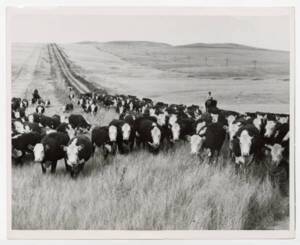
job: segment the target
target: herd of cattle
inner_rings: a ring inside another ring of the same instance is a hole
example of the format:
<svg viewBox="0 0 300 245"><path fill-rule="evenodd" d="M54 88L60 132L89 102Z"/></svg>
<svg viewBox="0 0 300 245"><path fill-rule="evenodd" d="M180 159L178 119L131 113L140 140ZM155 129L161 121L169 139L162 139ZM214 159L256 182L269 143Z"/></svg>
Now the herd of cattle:
<svg viewBox="0 0 300 245"><path fill-rule="evenodd" d="M66 170L75 178L83 168L86 161L94 156L96 147L101 148L103 156L114 155L118 152L122 154L128 154L136 148L146 148L154 154L173 148L177 142L185 141L190 143L191 154L200 155L206 153L210 161L218 159L221 149L226 147L228 154L237 168L245 168L250 164L268 161L271 168L282 167L288 172L289 166L289 115L259 112L242 114L234 111L223 110L217 107L215 100L205 102L205 112L197 105L168 104L161 102L154 103L149 97L140 99L135 96L127 95L115 95L91 93L76 95L73 89L69 86L69 103L65 105L63 110L69 114L46 116L45 113L51 101L46 103L41 99L31 102L35 109L35 113L28 113L29 102L25 99L12 98L12 157L15 163L22 163L26 155L33 154L35 162L41 163L42 172L46 173L47 168L51 166L51 173L55 172L58 159L65 159ZM108 108L114 108L119 115L119 119L115 119L105 126L93 126L84 118L83 113L97 114L98 107ZM83 109L81 114L71 114L75 106L79 106Z"/></svg>

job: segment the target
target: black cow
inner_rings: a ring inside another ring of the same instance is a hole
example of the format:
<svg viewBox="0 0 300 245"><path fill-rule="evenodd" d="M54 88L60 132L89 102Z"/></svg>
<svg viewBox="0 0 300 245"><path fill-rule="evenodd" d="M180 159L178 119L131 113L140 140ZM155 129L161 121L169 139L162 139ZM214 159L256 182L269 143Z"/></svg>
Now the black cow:
<svg viewBox="0 0 300 245"><path fill-rule="evenodd" d="M74 107L72 103L70 103L66 104L63 108L63 111L66 112L68 112L73 111Z"/></svg>
<svg viewBox="0 0 300 245"><path fill-rule="evenodd" d="M41 134L42 132L41 128L39 124L40 123L30 122L24 122L24 129L26 133L33 132L35 132Z"/></svg>
<svg viewBox="0 0 300 245"><path fill-rule="evenodd" d="M71 140L74 136L75 138L75 131L70 124L64 122L60 124L56 129L57 132L61 132L67 134Z"/></svg>
<svg viewBox="0 0 300 245"><path fill-rule="evenodd" d="M11 107L12 111L14 111L20 108L21 100L21 98L19 98L13 97L11 100Z"/></svg>
<svg viewBox="0 0 300 245"><path fill-rule="evenodd" d="M191 148L191 154L198 154L202 149L206 149L208 150L208 154L210 161L213 159L214 155L217 157L216 161L217 161L219 154L224 142L226 135L226 131L221 123L210 123L202 128L195 134L190 138Z"/></svg>
<svg viewBox="0 0 300 245"><path fill-rule="evenodd" d="M41 140L41 143L35 145L34 150L34 152L35 162L39 162L41 164L42 172L45 173L48 167L51 166L51 173L55 173L58 159L59 160L65 158L66 152L65 154L64 148L68 143L70 139L69 138L67 134L59 132L56 132L48 134Z"/></svg>
<svg viewBox="0 0 300 245"><path fill-rule="evenodd" d="M82 115L78 114L71 114L68 119L69 123L72 127L72 128L77 129L83 129L90 130L91 126L85 119Z"/></svg>
<svg viewBox="0 0 300 245"><path fill-rule="evenodd" d="M134 142L135 138L133 126L125 121L124 120L120 120L114 119L116 120L111 121L109 125L110 126L115 126L117 129L117 141L118 149L121 154L128 153L129 150L133 150Z"/></svg>
<svg viewBox="0 0 300 245"><path fill-rule="evenodd" d="M257 128L252 124L248 124L243 126L242 126L238 131L235 138L232 140L233 154L234 152L236 167L238 168L242 167L245 171L248 163L248 166L250 163L259 161L262 159L263 155L264 144L263 139L260 134ZM248 158L250 157L253 159L249 162L246 162L247 158Z"/></svg>
<svg viewBox="0 0 300 245"><path fill-rule="evenodd" d="M134 126L136 134L136 143L138 147L142 143L144 147L148 146L150 151L154 153L158 153L160 148L161 142L161 130L157 123L154 122L148 119L141 117L142 118L137 118L135 121L135 126Z"/></svg>
<svg viewBox="0 0 300 245"><path fill-rule="evenodd" d="M31 133L25 133L17 135L13 137L12 138L12 145L13 153L14 151L13 157L15 157L17 162L21 162L22 157L24 157L26 153L32 153L32 151L34 147L37 143L41 142L41 136L39 133L33 132L29 132Z"/></svg>
<svg viewBox="0 0 300 245"><path fill-rule="evenodd" d="M67 171L71 172L71 177L77 177L80 172L82 171L85 164L89 159L91 156L93 152L93 145L91 141L87 136L83 135L79 135L70 140L69 145L63 148L66 152L66 165Z"/></svg>
<svg viewBox="0 0 300 245"><path fill-rule="evenodd" d="M43 127L48 127L52 129L56 129L59 125L60 124L60 120L59 116L55 115L51 117L43 115L40 115L39 122Z"/></svg>
<svg viewBox="0 0 300 245"><path fill-rule="evenodd" d="M17 109L12 111L12 119L22 119L23 122L25 119L25 109L27 108L17 108Z"/></svg>
<svg viewBox="0 0 300 245"><path fill-rule="evenodd" d="M109 135L109 128L108 126L104 126L102 127L98 126L94 128L93 129L91 133L91 139L93 146L93 152L95 152L95 147L102 147L104 156L105 160L106 159L109 153L115 154L116 150L116 148L114 142L111 141Z"/></svg>

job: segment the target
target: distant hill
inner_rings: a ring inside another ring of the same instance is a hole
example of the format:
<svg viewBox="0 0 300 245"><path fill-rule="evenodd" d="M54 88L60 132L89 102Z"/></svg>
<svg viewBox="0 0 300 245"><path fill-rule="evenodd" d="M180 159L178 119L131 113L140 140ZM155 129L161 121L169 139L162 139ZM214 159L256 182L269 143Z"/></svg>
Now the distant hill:
<svg viewBox="0 0 300 245"><path fill-rule="evenodd" d="M191 43L193 44L179 45L174 47L185 48L220 48L233 49L237 49L254 50L268 50L270 49L259 48L251 46L244 45L235 43Z"/></svg>
<svg viewBox="0 0 300 245"><path fill-rule="evenodd" d="M146 41L109 41L102 44L111 45L109 44L115 45L138 46L144 47L142 46L149 47L172 47L172 45L165 43L158 42Z"/></svg>
<svg viewBox="0 0 300 245"><path fill-rule="evenodd" d="M173 48L206 48L227 49L233 49L248 50L277 51L282 52L286 52L288 51L279 50L275 50L250 46L236 43L194 43L182 45L175 45L175 46L170 44L161 42L145 41L125 41L119 40L121 41L96 42L98 41L82 41L77 43L82 44L89 44L98 45L96 44L109 45L127 46L138 47L152 47Z"/></svg>

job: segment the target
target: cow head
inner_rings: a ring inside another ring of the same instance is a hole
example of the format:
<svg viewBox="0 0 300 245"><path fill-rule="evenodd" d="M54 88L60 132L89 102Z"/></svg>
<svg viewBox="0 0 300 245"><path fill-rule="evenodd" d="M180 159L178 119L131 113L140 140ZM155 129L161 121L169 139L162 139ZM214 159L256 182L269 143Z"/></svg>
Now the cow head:
<svg viewBox="0 0 300 245"><path fill-rule="evenodd" d="M18 111L13 111L15 119L16 118L17 119L21 117L20 114L20 112Z"/></svg>
<svg viewBox="0 0 300 245"><path fill-rule="evenodd" d="M149 141L148 144L154 148L158 148L160 144L161 135L161 131L160 130L155 123L153 123L151 131L151 134L152 142Z"/></svg>
<svg viewBox="0 0 300 245"><path fill-rule="evenodd" d="M283 154L284 148L282 145L275 143L277 144L272 145L268 145L266 144L265 146L268 151L270 151L270 153L272 161L272 165L276 167L277 167L279 163L280 163L283 158Z"/></svg>
<svg viewBox="0 0 300 245"><path fill-rule="evenodd" d="M131 131L131 128L129 124L128 123L124 123L124 124L121 128L122 132L123 140L129 140L130 135Z"/></svg>
<svg viewBox="0 0 300 245"><path fill-rule="evenodd" d="M217 123L218 122L219 114L217 114L211 113L212 121L213 123Z"/></svg>
<svg viewBox="0 0 300 245"><path fill-rule="evenodd" d="M161 126L165 125L166 121L166 115L162 113L160 113L157 117L156 115L157 121L157 123Z"/></svg>
<svg viewBox="0 0 300 245"><path fill-rule="evenodd" d="M13 124L16 131L17 132L21 134L25 132L25 129L23 123L19 121L14 121Z"/></svg>
<svg viewBox="0 0 300 245"><path fill-rule="evenodd" d="M253 125L257 128L259 132L261 131L262 121L263 117L261 115L257 115L257 116L253 121Z"/></svg>
<svg viewBox="0 0 300 245"><path fill-rule="evenodd" d="M179 140L180 132L180 125L176 122L171 126L172 136L173 136L172 141L176 141Z"/></svg>
<svg viewBox="0 0 300 245"><path fill-rule="evenodd" d="M228 125L230 125L236 120L237 116L233 115L229 115L226 119L227 119Z"/></svg>
<svg viewBox="0 0 300 245"><path fill-rule="evenodd" d="M85 161L83 160L79 160L79 159L78 155L80 151L84 149L84 145L77 145L77 138L73 140L69 145L64 147L65 152L66 150L67 156L67 163L70 167L75 168L80 164L81 164Z"/></svg>
<svg viewBox="0 0 300 245"><path fill-rule="evenodd" d="M282 124L287 123L288 123L289 117L287 116L281 116L277 118L277 121Z"/></svg>
<svg viewBox="0 0 300 245"><path fill-rule="evenodd" d="M177 122L177 118L178 118L176 114L172 114L169 119L169 124L172 125L176 122Z"/></svg>
<svg viewBox="0 0 300 245"><path fill-rule="evenodd" d="M94 104L91 104L91 112L96 112L96 108L97 108L96 104L92 103Z"/></svg>
<svg viewBox="0 0 300 245"><path fill-rule="evenodd" d="M199 133L192 136L191 136L190 140L191 150L191 154L195 154L197 155L202 147L203 144L206 138L205 134L206 134L207 127L205 127L201 129Z"/></svg>
<svg viewBox="0 0 300 245"><path fill-rule="evenodd" d="M276 126L276 122L272 120L268 120L265 127L265 132L264 136L267 137L271 137L271 136L273 133Z"/></svg>
<svg viewBox="0 0 300 245"><path fill-rule="evenodd" d="M66 131L69 137L69 139L70 139L74 138L76 134L75 129L74 130L70 124L68 124L66 128Z"/></svg>
<svg viewBox="0 0 300 245"><path fill-rule="evenodd" d="M109 126L109 137L111 142L115 142L117 137L117 127L113 125Z"/></svg>
<svg viewBox="0 0 300 245"><path fill-rule="evenodd" d="M155 109L154 108L150 108L149 111L149 115L152 116L156 116L155 113Z"/></svg>
<svg viewBox="0 0 300 245"><path fill-rule="evenodd" d="M43 162L45 155L45 150L46 150L50 147L47 145L44 146L42 143L39 143L35 145L33 150L34 154L34 161L37 162Z"/></svg>
<svg viewBox="0 0 300 245"><path fill-rule="evenodd" d="M28 117L28 121L32 123L34 122L34 118L33 114L30 114Z"/></svg>
<svg viewBox="0 0 300 245"><path fill-rule="evenodd" d="M233 123L229 124L228 129L229 137L230 141L232 141L234 137L240 128L241 127L241 123L239 122L237 123Z"/></svg>
<svg viewBox="0 0 300 245"><path fill-rule="evenodd" d="M25 125L24 128L24 132L27 133L28 133L32 131L29 125Z"/></svg>
<svg viewBox="0 0 300 245"><path fill-rule="evenodd" d="M248 131L247 130L243 130L241 133L240 137L239 135L239 140L241 152L241 156L248 156L250 155L250 151L253 137L249 135Z"/></svg>

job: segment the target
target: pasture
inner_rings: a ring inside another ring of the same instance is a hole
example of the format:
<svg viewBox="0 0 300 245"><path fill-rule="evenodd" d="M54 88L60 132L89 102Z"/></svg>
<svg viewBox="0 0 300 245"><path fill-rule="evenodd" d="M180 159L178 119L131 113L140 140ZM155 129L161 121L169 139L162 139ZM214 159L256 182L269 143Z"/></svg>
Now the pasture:
<svg viewBox="0 0 300 245"><path fill-rule="evenodd" d="M63 162L59 162L56 174L42 175L40 164L36 164L29 160L22 166L12 166L12 229L107 229L158 230L173 229L184 230L195 229L222 230L260 229L288 229L289 209L288 184L284 185L282 190L272 184L266 173L267 169L262 165L251 169L248 177L236 174L225 145L219 161L212 165L191 156L188 142L180 142L174 149L154 155L142 149L135 149L133 153L125 156L119 154L104 161L100 150L88 161L82 174L75 181L66 174ZM269 75L262 71L252 75L243 69L232 77L228 71L213 75L213 69L205 69L209 74L199 78L198 71L189 72L179 63L185 60L176 53L172 59L179 60L175 64L167 61L161 70L156 67L160 63L152 64L146 63L161 59L153 54L153 47L148 47L151 58L143 58L139 48L132 48L131 52L124 48L110 48L110 44L83 43L61 45L69 60L71 68L96 86L104 87L110 92L124 92L168 102L197 103L204 102L206 92L210 89L217 98L221 107L232 109L242 109L271 111L278 108L279 112L288 112L288 96L289 82L283 80L289 79L287 55L279 52L275 59L281 62L266 61L266 67L277 66L282 69L269 70ZM34 87L38 89L42 96L51 100L51 106L47 109L46 114L62 114L62 107L68 100L68 92L60 75L44 45L37 45L39 56L31 62L21 62L25 48L16 43L12 53L13 73L17 74L20 69L27 72L20 72L18 79L13 80L12 86L21 94L29 99ZM106 125L119 115L112 110L101 109L96 116L84 115L92 125ZM161 45L155 55L160 56L162 51L171 53L169 46ZM29 84L22 83L22 77L28 77L29 73L32 78ZM189 55L196 60L197 53L188 48ZM282 220L287 221L279 227L275 225ZM77 106L73 113L83 113ZM244 56L235 49L235 56ZM179 53L184 51L179 47ZM34 51L28 51L29 56Z"/></svg>

